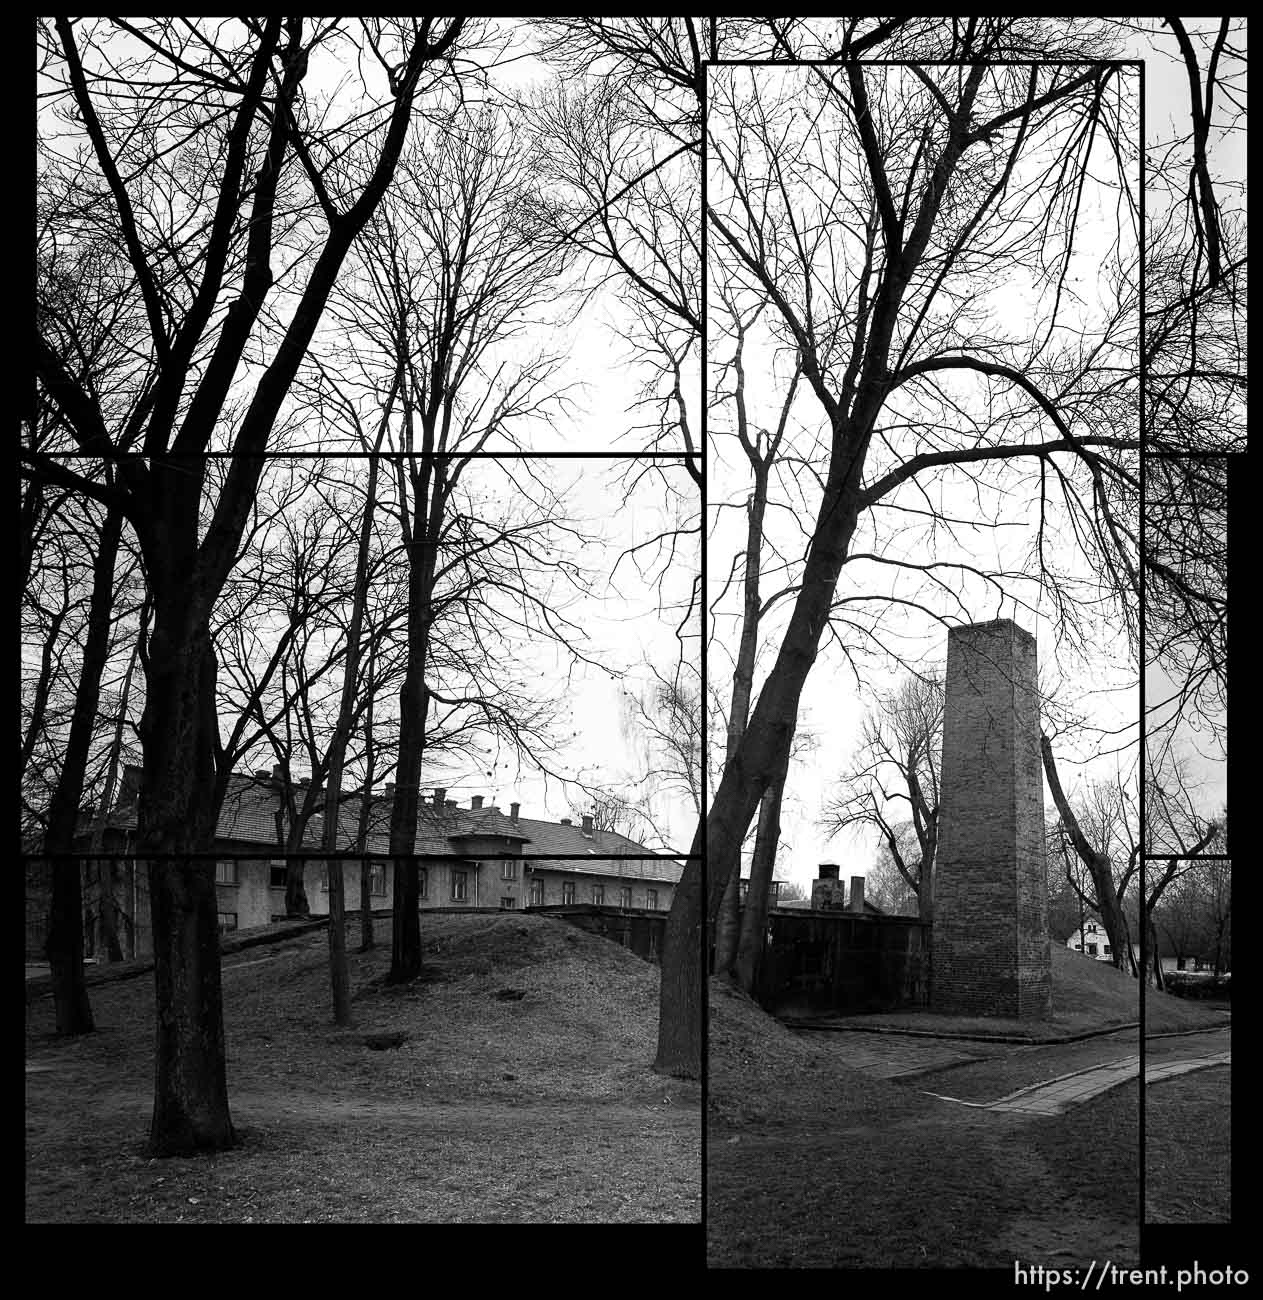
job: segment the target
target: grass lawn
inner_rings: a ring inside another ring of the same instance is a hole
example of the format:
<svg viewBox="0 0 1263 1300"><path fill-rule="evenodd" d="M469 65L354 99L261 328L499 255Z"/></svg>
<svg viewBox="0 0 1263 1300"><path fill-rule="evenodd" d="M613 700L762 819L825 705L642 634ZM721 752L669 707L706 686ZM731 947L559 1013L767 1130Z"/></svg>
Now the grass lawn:
<svg viewBox="0 0 1263 1300"><path fill-rule="evenodd" d="M628 952L555 919L526 915L428 915L422 919L427 973L413 986L386 987L389 947L350 956L355 1028L340 1031L331 1026L326 937L321 932L225 958L224 985L230 1103L240 1142L233 1151L194 1159L152 1160L144 1146L152 1100L153 977L149 975L90 989L98 1033L64 1043L53 1035L51 998L32 1000L27 1013L26 1216L29 1222L698 1222L700 1218L700 1088L659 1077L649 1069L656 1045L658 970ZM363 1036L388 1030L407 1036L398 1050L370 1051Z"/></svg>
<svg viewBox="0 0 1263 1300"><path fill-rule="evenodd" d="M1064 1268L1106 1258L1121 1264L1136 1261L1139 1217L1137 1091L1124 1088L1101 1096L1061 1116L1042 1118L977 1111L925 1096L919 1080L903 1085L861 1074L844 1066L846 1034L795 1035L741 996L714 981L711 1008L708 1174L708 1259L713 1266L1004 1267L1023 1257Z"/></svg>
<svg viewBox="0 0 1263 1300"><path fill-rule="evenodd" d="M1217 1223L1230 1221L1231 1076L1228 1067L1215 1067L1157 1082L1146 1087L1145 1218L1146 1223Z"/></svg>

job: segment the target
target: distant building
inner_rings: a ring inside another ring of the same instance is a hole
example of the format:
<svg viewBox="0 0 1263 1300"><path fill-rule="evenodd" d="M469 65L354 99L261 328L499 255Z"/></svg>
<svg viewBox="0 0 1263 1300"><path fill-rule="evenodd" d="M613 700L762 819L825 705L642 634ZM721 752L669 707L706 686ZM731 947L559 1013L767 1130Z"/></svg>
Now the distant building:
<svg viewBox="0 0 1263 1300"><path fill-rule="evenodd" d="M507 814L475 795L464 809L438 788L420 806L415 851L420 860L421 908L492 908L506 910L583 903L629 910L668 911L683 868L676 862L635 859L649 850L622 834L595 829L591 816L554 822L522 817L516 802ZM284 917L287 860L304 852L320 853L323 826L320 812L308 818L297 847L286 851L277 846L294 842L295 813L310 792L307 780L286 786L279 765L270 772L232 773L220 812L214 844L220 925L223 931L256 927ZM369 871L373 907L387 909L393 902L393 861L361 861L357 853L388 854L393 786L387 785L381 794L350 793L343 803L336 844L349 855L342 864L347 908L359 909L362 865ZM125 772L119 802L106 819L102 848L118 862L117 902L129 932L126 950L140 955L150 951L147 876L133 865L140 769L131 765ZM329 911L327 861L308 861L303 882L312 915ZM27 871L27 952L38 951L43 890ZM361 819L364 826L362 851L352 848L360 842Z"/></svg>
<svg viewBox="0 0 1263 1300"><path fill-rule="evenodd" d="M1113 962L1113 955L1108 935L1102 925L1097 921L1089 919L1066 940L1066 947L1100 961Z"/></svg>

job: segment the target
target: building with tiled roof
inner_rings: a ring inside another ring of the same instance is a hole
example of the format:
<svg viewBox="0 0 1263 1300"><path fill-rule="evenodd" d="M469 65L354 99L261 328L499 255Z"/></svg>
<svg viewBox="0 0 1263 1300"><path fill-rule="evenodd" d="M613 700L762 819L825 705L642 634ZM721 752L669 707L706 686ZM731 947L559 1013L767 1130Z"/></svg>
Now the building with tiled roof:
<svg viewBox="0 0 1263 1300"><path fill-rule="evenodd" d="M666 911L683 869L678 862L643 858L650 850L620 833L594 828L592 817L555 822L521 816L519 803L512 803L508 813L476 796L463 808L438 789L420 805L415 852L421 861L422 908L477 907L505 909L584 904L633 910ZM296 855L321 852L323 793L305 781L286 786L279 764L269 772L231 774L221 808L213 850L216 855L221 925L226 930L264 925L284 915L287 861ZM344 862L344 888L349 909L359 907L362 864L370 873L370 887L375 906L387 909L393 901L393 861L361 862L359 854L388 855L393 786L378 793L349 792L342 802L336 844L349 855ZM104 852L126 855L132 852L141 770L131 766L125 772L119 801L106 820ZM327 868L321 860L307 864L304 886L313 915L328 912ZM148 929L137 907L137 933Z"/></svg>

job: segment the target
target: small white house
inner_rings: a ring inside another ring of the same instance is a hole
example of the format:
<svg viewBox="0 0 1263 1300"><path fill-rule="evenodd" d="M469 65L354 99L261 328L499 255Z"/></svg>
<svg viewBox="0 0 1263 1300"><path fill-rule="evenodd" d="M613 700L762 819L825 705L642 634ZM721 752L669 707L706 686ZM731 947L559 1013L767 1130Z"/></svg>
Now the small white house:
<svg viewBox="0 0 1263 1300"><path fill-rule="evenodd" d="M1114 960L1108 934L1100 923L1094 920L1085 920L1081 931L1075 931L1066 941L1067 948L1082 953L1097 960L1108 962Z"/></svg>

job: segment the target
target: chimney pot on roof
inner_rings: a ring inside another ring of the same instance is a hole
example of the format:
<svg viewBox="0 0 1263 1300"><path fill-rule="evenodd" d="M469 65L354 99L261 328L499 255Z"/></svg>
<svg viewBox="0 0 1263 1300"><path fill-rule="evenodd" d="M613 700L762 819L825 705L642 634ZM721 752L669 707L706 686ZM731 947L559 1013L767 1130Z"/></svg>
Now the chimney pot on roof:
<svg viewBox="0 0 1263 1300"><path fill-rule="evenodd" d="M560 824L566 826L572 825L572 822L570 818L566 817L560 819Z"/></svg>
<svg viewBox="0 0 1263 1300"><path fill-rule="evenodd" d="M479 810L482 808L483 800L483 796L479 795L471 796L471 810Z"/></svg>
<svg viewBox="0 0 1263 1300"><path fill-rule="evenodd" d="M393 796L395 786L393 782L387 782L384 788L386 796Z"/></svg>
<svg viewBox="0 0 1263 1300"><path fill-rule="evenodd" d="M519 819L520 802L512 802L510 806L510 813L511 819L515 822Z"/></svg>
<svg viewBox="0 0 1263 1300"><path fill-rule="evenodd" d="M284 769L282 763L277 763L272 766L271 773L272 780L280 783L283 779Z"/></svg>
<svg viewBox="0 0 1263 1300"><path fill-rule="evenodd" d="M446 800L445 805L446 809L450 810L454 810L458 808L458 804L456 800Z"/></svg>
<svg viewBox="0 0 1263 1300"><path fill-rule="evenodd" d="M813 883L811 893L811 910L837 910L843 908L845 901L845 887L840 880L838 863L820 863L818 877Z"/></svg>
<svg viewBox="0 0 1263 1300"><path fill-rule="evenodd" d="M443 808L446 794L446 788L438 787L434 789L433 798L433 804L435 808Z"/></svg>
<svg viewBox="0 0 1263 1300"><path fill-rule="evenodd" d="M265 769L261 770L256 770L255 775L256 780L263 781L269 780L271 775L268 770Z"/></svg>
<svg viewBox="0 0 1263 1300"><path fill-rule="evenodd" d="M582 818L582 833L587 836L593 835L593 814L584 814Z"/></svg>
<svg viewBox="0 0 1263 1300"><path fill-rule="evenodd" d="M864 877L853 875L850 879L850 887L849 910L855 912L864 912Z"/></svg>

